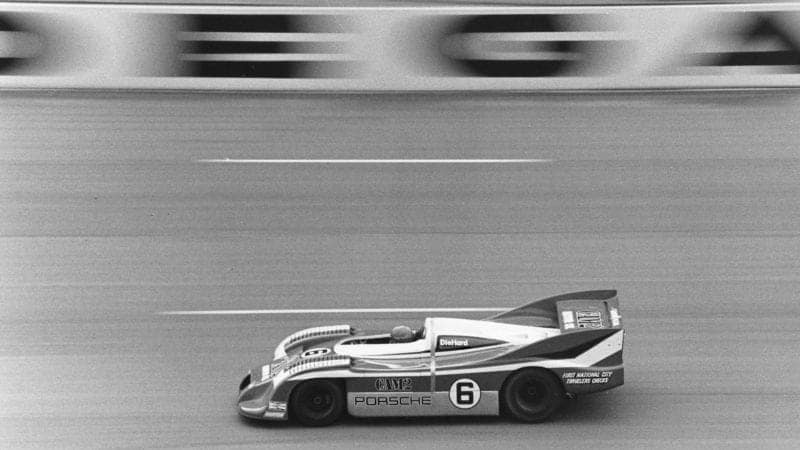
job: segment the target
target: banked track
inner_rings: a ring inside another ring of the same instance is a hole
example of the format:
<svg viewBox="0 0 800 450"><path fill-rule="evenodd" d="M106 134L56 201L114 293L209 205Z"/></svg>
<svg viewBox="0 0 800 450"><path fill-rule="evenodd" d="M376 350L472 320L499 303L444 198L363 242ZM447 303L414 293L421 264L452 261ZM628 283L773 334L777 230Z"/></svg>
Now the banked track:
<svg viewBox="0 0 800 450"><path fill-rule="evenodd" d="M782 93L692 95L562 96L274 96L5 93L0 99L3 148L0 235L0 447L116 447L257 446L350 448L357 446L418 447L552 446L649 447L749 445L792 448L797 446L798 365L794 353L798 332L798 163L792 143L797 141L798 102ZM485 307L516 304L558 292L609 287L619 289L626 326L626 384L622 388L573 402L551 423L529 427L496 419L350 421L323 431L244 422L235 413L236 384L247 368L262 361L280 338L299 328L332 322L379 329L423 319L420 313L198 316L163 316L158 312L176 310L433 307ZM542 158L549 163L494 165L335 165L203 164L205 158L286 158Z"/></svg>

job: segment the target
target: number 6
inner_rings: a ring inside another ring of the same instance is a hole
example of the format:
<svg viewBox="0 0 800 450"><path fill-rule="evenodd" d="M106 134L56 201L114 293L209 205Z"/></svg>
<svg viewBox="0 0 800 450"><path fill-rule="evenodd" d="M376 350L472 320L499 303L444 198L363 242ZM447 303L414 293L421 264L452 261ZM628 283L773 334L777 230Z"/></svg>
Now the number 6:
<svg viewBox="0 0 800 450"><path fill-rule="evenodd" d="M480 401L480 388L476 382L470 379L458 379L451 385L449 395L451 403L458 408L463 409L468 409L473 407Z"/></svg>

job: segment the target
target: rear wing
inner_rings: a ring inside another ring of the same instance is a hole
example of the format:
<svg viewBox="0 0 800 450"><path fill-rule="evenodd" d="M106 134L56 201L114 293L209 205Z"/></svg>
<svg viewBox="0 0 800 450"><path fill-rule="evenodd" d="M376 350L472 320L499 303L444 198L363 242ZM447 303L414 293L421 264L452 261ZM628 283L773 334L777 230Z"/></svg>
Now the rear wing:
<svg viewBox="0 0 800 450"><path fill-rule="evenodd" d="M564 294L536 301L484 319L491 321L530 326L551 327L557 327L564 333L593 329L612 328L622 329L622 323L616 290L597 290Z"/></svg>

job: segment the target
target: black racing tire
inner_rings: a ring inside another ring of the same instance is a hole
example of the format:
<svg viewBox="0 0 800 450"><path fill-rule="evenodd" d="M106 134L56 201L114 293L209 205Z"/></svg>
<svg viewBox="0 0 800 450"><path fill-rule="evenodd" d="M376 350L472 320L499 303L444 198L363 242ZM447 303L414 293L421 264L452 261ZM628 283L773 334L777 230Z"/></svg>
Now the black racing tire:
<svg viewBox="0 0 800 450"><path fill-rule="evenodd" d="M529 423L537 423L545 421L563 404L565 398L563 388L559 380L551 372L541 369L524 369L510 375L506 380L501 391L501 396L504 413L511 418L518 421Z"/></svg>
<svg viewBox="0 0 800 450"><path fill-rule="evenodd" d="M345 409L345 398L343 386L338 381L321 379L305 381L294 388L290 397L289 406L289 411L293 419L305 426L317 427L330 425L341 417Z"/></svg>

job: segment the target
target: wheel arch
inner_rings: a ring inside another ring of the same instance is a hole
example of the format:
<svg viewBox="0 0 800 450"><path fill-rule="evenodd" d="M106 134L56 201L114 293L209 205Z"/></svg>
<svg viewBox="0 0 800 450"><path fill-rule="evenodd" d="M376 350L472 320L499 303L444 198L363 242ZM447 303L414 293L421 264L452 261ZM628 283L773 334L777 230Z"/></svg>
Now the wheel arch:
<svg viewBox="0 0 800 450"><path fill-rule="evenodd" d="M527 371L534 371L546 374L549 377L553 379L560 388L562 397L567 398L565 387L563 382L557 374L552 370L537 366L530 366L517 369L508 373L505 377L498 392L499 410L501 414L505 413L506 405L504 393L508 383L516 374Z"/></svg>
<svg viewBox="0 0 800 450"><path fill-rule="evenodd" d="M296 412L293 407L294 397L299 387L307 383L320 382L329 382L335 384L341 389L342 395L342 401L344 409L344 414L347 414L347 386L344 378L326 377L322 377L318 378L313 378L302 380L297 380L288 389L288 394L286 395L287 403L287 414L290 419L297 421Z"/></svg>

